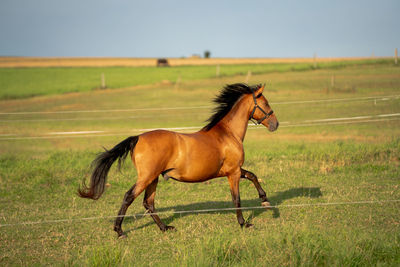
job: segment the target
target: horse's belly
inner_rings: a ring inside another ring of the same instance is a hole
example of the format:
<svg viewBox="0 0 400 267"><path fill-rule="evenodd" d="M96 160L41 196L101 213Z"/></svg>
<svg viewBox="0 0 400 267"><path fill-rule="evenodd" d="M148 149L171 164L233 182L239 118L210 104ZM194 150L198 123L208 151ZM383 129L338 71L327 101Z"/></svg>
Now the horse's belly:
<svg viewBox="0 0 400 267"><path fill-rule="evenodd" d="M183 161L179 161L179 164L170 167L172 170L167 174L172 178L184 182L201 182L217 177L219 172L222 165L222 161L218 154L219 153L197 153L194 155L191 153L187 156L191 158Z"/></svg>
<svg viewBox="0 0 400 267"><path fill-rule="evenodd" d="M218 172L212 172L214 173L209 172L205 172L201 173L194 171L193 171L189 173L183 173L178 170L174 170L166 174L168 175L165 177L167 178L171 178L178 181L191 183L202 182L209 180L213 178L217 177Z"/></svg>

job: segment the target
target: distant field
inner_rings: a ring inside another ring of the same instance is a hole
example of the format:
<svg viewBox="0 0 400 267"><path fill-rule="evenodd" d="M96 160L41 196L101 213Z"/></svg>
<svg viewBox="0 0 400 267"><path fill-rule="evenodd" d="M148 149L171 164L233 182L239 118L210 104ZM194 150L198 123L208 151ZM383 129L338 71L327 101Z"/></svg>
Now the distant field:
<svg viewBox="0 0 400 267"><path fill-rule="evenodd" d="M75 92L84 92L93 90L101 87L101 75L104 74L106 86L109 88L120 88L160 83L169 84L212 78L221 77L252 74L262 74L276 72L301 71L316 69L335 69L360 65L393 65L393 61L386 59L364 60L356 60L352 59L343 61L337 60L322 61L315 65L311 62L306 60L292 63L276 63L244 64L246 60L235 62L240 64L219 65L217 73L217 67L214 65L202 65L184 66L168 67L159 68L154 67L42 67L20 68L0 68L0 99L4 99L25 98L34 96L66 93Z"/></svg>
<svg viewBox="0 0 400 267"><path fill-rule="evenodd" d="M157 58L46 58L24 57L0 57L0 68L19 67L105 67L116 66L133 67L156 66ZM283 63L312 63L315 61L321 63L342 61L349 61L372 60L369 58L361 58L353 57L351 58L269 58L211 58L207 59L203 58L168 58L168 61L171 66L196 65L220 65L243 64L260 64ZM377 58L378 60L387 59L389 58Z"/></svg>
<svg viewBox="0 0 400 267"><path fill-rule="evenodd" d="M90 201L76 197L76 190L82 179L90 174L90 163L103 147L110 148L128 136L137 135L145 129L165 127L178 128L185 132L196 131L212 113L211 100L224 84L245 81L249 65L221 66L221 77L215 78L215 66L208 70L206 66L173 67L167 70L152 68L61 68L1 69L3 83L17 90L22 98L0 100L0 266L7 266L137 266L400 266L400 68L386 61L375 63L327 65L313 69L312 64L296 65L291 64L255 65L249 80L251 84L268 82L265 92L281 124L279 130L271 134L265 128L250 126L244 143L246 158L244 167L256 173L276 209L270 210L254 209L243 213L255 225L250 229L239 229L234 211L177 214L173 211L233 208L227 178L222 178L199 184L189 184L160 180L157 190L156 205L162 219L177 228L176 232L161 233L150 217L138 215L125 219L123 226L129 238L119 241L111 228L125 191L136 181L136 171L128 159L120 174L115 167L111 168L106 193L97 201ZM255 188L248 181L242 181L240 187L242 207L261 207ZM113 89L91 90L100 81L99 70L104 72ZM128 215L143 213L142 195L128 209ZM177 74L182 76L179 86L161 81L167 79L174 82ZM127 79L138 71L143 69L142 80ZM29 98L35 88L41 88L43 95ZM62 94L75 87L82 88L74 93ZM76 80L74 87L68 87L68 81ZM87 77L92 77L92 82L86 83ZM4 72L10 80L4 81Z"/></svg>

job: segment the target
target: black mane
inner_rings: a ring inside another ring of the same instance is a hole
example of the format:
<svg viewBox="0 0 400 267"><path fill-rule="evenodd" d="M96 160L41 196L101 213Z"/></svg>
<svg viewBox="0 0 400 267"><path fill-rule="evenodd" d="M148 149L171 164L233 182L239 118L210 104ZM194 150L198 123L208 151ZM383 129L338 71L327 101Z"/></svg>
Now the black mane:
<svg viewBox="0 0 400 267"><path fill-rule="evenodd" d="M218 106L214 108L214 114L207 120L208 124L202 130L208 131L212 128L222 119L223 119L242 95L246 94L250 94L257 90L258 86L249 86L243 83L235 83L237 84L226 85L217 97L212 101L218 104Z"/></svg>

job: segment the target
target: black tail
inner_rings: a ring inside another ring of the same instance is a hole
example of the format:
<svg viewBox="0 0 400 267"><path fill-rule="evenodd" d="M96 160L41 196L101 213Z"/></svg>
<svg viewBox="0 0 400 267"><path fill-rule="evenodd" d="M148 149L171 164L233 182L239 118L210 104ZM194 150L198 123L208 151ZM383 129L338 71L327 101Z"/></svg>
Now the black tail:
<svg viewBox="0 0 400 267"><path fill-rule="evenodd" d="M105 188L106 180L109 171L113 163L118 159L119 167L120 168L122 162L127 156L133 150L136 145L138 141L139 136L133 136L128 138L121 142L113 148L111 150L107 150L99 155L97 157L92 163L94 167L93 173L92 173L89 187L86 186L85 181L83 181L82 188L78 188L78 195L83 198L90 198L96 200L103 194Z"/></svg>

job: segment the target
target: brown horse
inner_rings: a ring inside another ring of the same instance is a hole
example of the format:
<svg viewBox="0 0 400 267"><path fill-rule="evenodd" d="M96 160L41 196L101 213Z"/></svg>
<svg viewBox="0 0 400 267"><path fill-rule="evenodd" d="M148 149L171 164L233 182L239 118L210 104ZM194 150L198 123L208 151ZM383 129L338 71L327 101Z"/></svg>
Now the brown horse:
<svg viewBox="0 0 400 267"><path fill-rule="evenodd" d="M120 237L125 237L121 227L123 219L129 206L144 190L145 193L143 204L146 210L150 212L153 219L163 232L175 227L165 225L155 212L154 201L158 179L160 174L166 179L171 178L178 181L191 183L198 182L203 182L213 178L227 176L229 183L233 201L236 208L240 208L239 182L240 178L245 178L253 182L265 207L270 205L265 192L261 187L256 176L251 172L241 168L244 161L243 141L247 130L249 120L254 120L259 124L263 124L271 131L275 131L279 124L275 115L270 107L266 98L262 95L265 85L250 86L243 84L232 84L225 87L214 101L218 105L206 126L198 132L190 134L184 134L163 130L157 130L144 133L138 136L129 137L110 150L106 150L94 160L94 170L92 174L89 187L83 183L83 188L78 189L78 194L85 198L98 199L104 192L107 174L112 164L118 159L120 164L130 152L132 160L137 170L137 181L126 193L113 228ZM244 220L241 209L236 209L237 219L240 225L247 227L252 226Z"/></svg>

